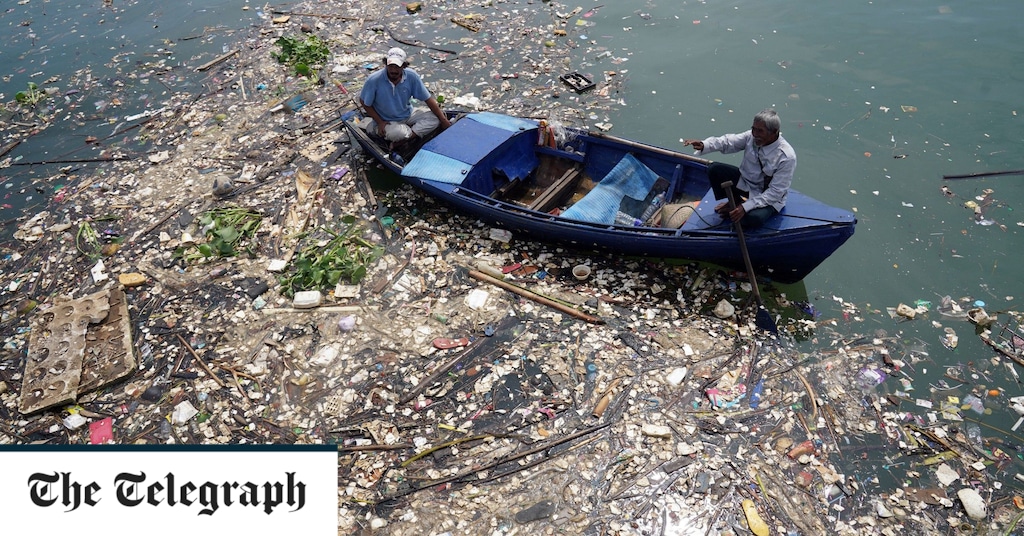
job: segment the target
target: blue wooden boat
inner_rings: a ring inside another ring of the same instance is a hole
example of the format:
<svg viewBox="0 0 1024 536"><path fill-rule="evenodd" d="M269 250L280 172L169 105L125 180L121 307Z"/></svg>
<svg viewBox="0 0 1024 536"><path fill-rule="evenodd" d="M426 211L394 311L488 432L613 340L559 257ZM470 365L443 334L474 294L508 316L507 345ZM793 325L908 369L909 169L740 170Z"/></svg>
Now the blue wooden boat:
<svg viewBox="0 0 1024 536"><path fill-rule="evenodd" d="M487 112L475 113L449 112L453 125L425 142L411 154L390 153L378 138L370 136L358 126L358 117L344 121L352 138L384 165L413 186L452 205L455 210L517 233L586 250L600 250L620 255L701 261L740 271L746 271L737 234L730 222L713 213L716 203L710 190L706 170L709 160L600 133L571 128L554 129L540 121ZM784 283L794 283L804 278L854 234L856 215L791 190L785 209L762 227L744 233L755 274Z"/></svg>

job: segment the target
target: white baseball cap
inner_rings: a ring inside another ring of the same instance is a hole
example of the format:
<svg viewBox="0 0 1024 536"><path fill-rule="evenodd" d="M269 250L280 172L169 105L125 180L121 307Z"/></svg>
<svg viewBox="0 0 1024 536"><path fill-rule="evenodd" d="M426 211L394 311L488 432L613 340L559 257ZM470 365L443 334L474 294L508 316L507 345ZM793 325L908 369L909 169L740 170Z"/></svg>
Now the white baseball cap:
<svg viewBox="0 0 1024 536"><path fill-rule="evenodd" d="M401 48L395 47L388 50L386 57L388 65L394 65L403 66L406 60L406 53Z"/></svg>

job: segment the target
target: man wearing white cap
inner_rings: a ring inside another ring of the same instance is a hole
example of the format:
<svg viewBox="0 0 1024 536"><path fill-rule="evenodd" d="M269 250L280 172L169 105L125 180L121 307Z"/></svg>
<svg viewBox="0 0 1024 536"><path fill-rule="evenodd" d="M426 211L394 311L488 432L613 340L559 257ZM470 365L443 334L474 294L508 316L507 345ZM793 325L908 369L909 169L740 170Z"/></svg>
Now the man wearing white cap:
<svg viewBox="0 0 1024 536"><path fill-rule="evenodd" d="M408 67L405 51L398 47L389 49L384 59L385 69L370 74L359 95L366 112L373 120L366 128L367 132L375 133L393 143L391 149L398 148L425 136L440 126L446 128L451 125L436 100L427 89L418 73ZM414 111L410 101L413 97L425 103L429 109Z"/></svg>

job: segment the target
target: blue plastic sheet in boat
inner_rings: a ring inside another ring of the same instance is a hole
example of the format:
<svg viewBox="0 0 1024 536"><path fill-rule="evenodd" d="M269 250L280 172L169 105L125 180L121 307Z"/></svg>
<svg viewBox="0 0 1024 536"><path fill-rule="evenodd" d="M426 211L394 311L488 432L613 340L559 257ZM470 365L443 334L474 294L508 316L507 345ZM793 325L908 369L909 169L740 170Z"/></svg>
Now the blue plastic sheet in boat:
<svg viewBox="0 0 1024 536"><path fill-rule="evenodd" d="M613 224L623 198L628 197L641 202L647 197L659 176L630 154L626 154L616 165L590 192L561 214L564 218L603 224Z"/></svg>
<svg viewBox="0 0 1024 536"><path fill-rule="evenodd" d="M501 154L495 151L514 136L528 130L535 130L537 126L535 122L491 113L480 113L466 116L425 144L403 169L401 175L450 184L462 184L474 167L490 155L493 159ZM493 165L503 169L513 162L523 162L528 169L533 159L524 161L521 155L513 159L510 154L508 158L500 158ZM525 176L530 169L522 170L521 175ZM513 172L509 176L520 174Z"/></svg>

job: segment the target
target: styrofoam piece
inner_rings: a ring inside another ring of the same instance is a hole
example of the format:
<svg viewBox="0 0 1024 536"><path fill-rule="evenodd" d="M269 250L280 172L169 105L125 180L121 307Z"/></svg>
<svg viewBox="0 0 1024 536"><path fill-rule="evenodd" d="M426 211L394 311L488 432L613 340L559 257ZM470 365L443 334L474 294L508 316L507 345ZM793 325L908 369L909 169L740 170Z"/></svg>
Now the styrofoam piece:
<svg viewBox="0 0 1024 536"><path fill-rule="evenodd" d="M29 340L29 350L24 371L19 408L20 413L28 414L57 405L74 401L79 393L88 324L100 322L107 316L109 309L109 290L80 298L59 303L39 314L34 320Z"/></svg>
<svg viewBox="0 0 1024 536"><path fill-rule="evenodd" d="M111 288L108 293L108 314L102 322L89 326L86 336L84 357L79 392L84 393L97 389L116 381L132 373L136 366L137 362L134 356L131 332L131 324L124 291L120 288Z"/></svg>
<svg viewBox="0 0 1024 536"><path fill-rule="evenodd" d="M302 309L318 307L322 302L322 296L320 292L316 290L310 291L302 291L295 293L293 301L293 307L297 309Z"/></svg>
<svg viewBox="0 0 1024 536"><path fill-rule="evenodd" d="M197 409L192 405L190 401L186 400L178 404L172 411L171 420L172 424L179 425L185 423L199 413Z"/></svg>
<svg viewBox="0 0 1024 536"><path fill-rule="evenodd" d="M91 273L94 283L98 284L99 283L108 279L109 275L105 271L105 266L102 260L98 260L96 264L91 268Z"/></svg>

